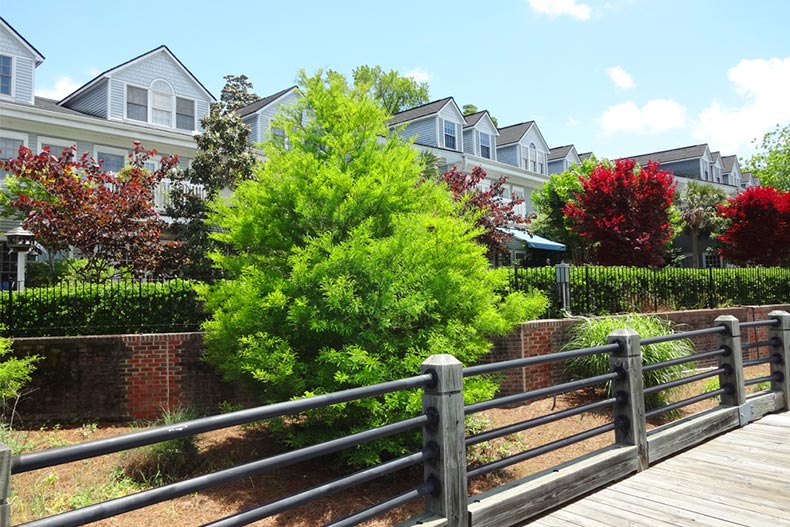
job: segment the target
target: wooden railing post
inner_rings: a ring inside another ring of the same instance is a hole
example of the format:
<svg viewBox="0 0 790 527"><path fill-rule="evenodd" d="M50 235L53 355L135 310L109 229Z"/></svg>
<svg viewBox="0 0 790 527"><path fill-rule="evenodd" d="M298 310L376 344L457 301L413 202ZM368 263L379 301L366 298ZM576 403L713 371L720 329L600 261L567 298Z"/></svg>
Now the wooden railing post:
<svg viewBox="0 0 790 527"><path fill-rule="evenodd" d="M0 443L0 527L10 527L11 523L10 505L8 499L10 492L11 470L11 451L9 447L4 444Z"/></svg>
<svg viewBox="0 0 790 527"><path fill-rule="evenodd" d="M610 358L612 369L619 374L618 378L612 381L612 395L618 399L613 408L613 416L616 423L625 425L616 430L616 443L637 446L637 471L643 471L649 466L646 427L640 337L635 331L628 329L618 329L608 335L608 343L620 343L619 349L611 353Z"/></svg>
<svg viewBox="0 0 790 527"><path fill-rule="evenodd" d="M740 408L740 423L742 427L751 420L750 410L746 403L740 329L739 322L736 317L729 315L723 315L715 318L715 325L726 327L726 332L718 335L718 347L726 347L729 351L724 355L718 357L719 368L726 367L727 371L719 375L720 387L729 391L721 395L721 404L725 406L734 406ZM726 387L731 385L731 389Z"/></svg>
<svg viewBox="0 0 790 527"><path fill-rule="evenodd" d="M781 380L776 380L772 381L771 389L775 391L781 391L784 395L784 410L790 409L790 375L788 375L788 368L790 364L790 314L784 311L776 311L768 312L768 319L779 320L779 325L771 327L769 331L769 338L777 338L780 342L779 348L773 348L772 354L778 354L777 360L772 361L771 366L771 374L781 373Z"/></svg>
<svg viewBox="0 0 790 527"><path fill-rule="evenodd" d="M423 411L435 419L423 428L423 446L438 448L439 456L425 463L424 474L427 482L430 478L438 484L438 493L426 497L426 512L432 513L447 519L449 527L468 527L466 459L462 364L454 357L448 354L432 355L422 363L422 373L433 372L436 377L435 385L424 390L423 399Z"/></svg>

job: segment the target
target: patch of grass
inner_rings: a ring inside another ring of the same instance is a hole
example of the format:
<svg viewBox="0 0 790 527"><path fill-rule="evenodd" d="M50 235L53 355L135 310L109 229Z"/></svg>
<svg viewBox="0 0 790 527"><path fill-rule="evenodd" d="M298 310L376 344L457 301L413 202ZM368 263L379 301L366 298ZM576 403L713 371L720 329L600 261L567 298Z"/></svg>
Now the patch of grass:
<svg viewBox="0 0 790 527"><path fill-rule="evenodd" d="M600 346L607 344L608 335L618 329L630 328L638 333L641 339L674 333L673 323L653 316L635 314L616 318L584 319L569 329L569 339L562 350L569 350ZM653 364L695 353L693 344L688 338L645 346L641 348L644 365ZM605 374L611 371L609 354L601 353L568 361L565 372L572 379L582 379ZM670 367L657 369L644 374L644 386L649 387L659 385L682 377L683 364ZM662 406L667 403L670 390L666 390L645 397L645 406L648 410Z"/></svg>
<svg viewBox="0 0 790 527"><path fill-rule="evenodd" d="M150 445L133 450L126 455L121 468L124 477L141 484L154 486L179 479L189 474L195 467L199 458L195 436L187 436ZM188 407L179 407L173 410L163 410L162 419L153 425L173 425L197 418L196 412Z"/></svg>

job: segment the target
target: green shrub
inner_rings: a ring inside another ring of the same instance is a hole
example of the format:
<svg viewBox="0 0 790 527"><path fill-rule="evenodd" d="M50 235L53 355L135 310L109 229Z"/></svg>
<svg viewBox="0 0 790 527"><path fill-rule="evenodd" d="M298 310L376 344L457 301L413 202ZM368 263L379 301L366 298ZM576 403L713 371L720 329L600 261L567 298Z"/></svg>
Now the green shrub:
<svg viewBox="0 0 790 527"><path fill-rule="evenodd" d="M0 304L8 311L14 336L82 335L174 331L188 331L197 329L205 317L202 305L198 300L191 281L173 280L168 282L152 282L130 281L95 284L80 282L68 282L46 287L26 289L22 292L0 292Z"/></svg>
<svg viewBox="0 0 790 527"><path fill-rule="evenodd" d="M568 350L600 346L607 344L608 335L618 329L628 328L637 332L641 339L674 333L673 324L654 316L640 315L595 319L584 319L569 329L569 338L563 349ZM643 365L653 364L695 353L693 343L686 338L642 347ZM601 353L568 361L565 372L572 379L580 379L605 374L611 371L609 353ZM644 386L649 387L659 385L681 377L684 365L677 365L644 373ZM650 409L666 404L669 391L665 390L646 397L645 406Z"/></svg>
<svg viewBox="0 0 790 527"><path fill-rule="evenodd" d="M190 474L195 467L199 458L195 436L187 436L142 447L129 452L123 461L121 469L125 477L142 484L160 484L180 479ZM151 426L162 425L175 425L182 422L195 419L199 416L190 408L180 406L172 410L163 409L162 418Z"/></svg>

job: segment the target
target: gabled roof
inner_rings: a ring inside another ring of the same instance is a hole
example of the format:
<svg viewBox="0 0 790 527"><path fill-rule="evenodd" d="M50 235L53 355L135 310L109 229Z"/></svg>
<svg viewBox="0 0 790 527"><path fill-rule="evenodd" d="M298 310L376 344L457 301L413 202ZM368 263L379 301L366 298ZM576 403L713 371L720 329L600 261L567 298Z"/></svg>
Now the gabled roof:
<svg viewBox="0 0 790 527"><path fill-rule="evenodd" d="M27 48L35 57L36 62L36 66L42 63L46 58L20 34L4 19L0 16L0 24L8 29L11 34L15 37L23 47Z"/></svg>
<svg viewBox="0 0 790 527"><path fill-rule="evenodd" d="M464 129L473 128L484 118L488 120L491 126L495 131L494 135L499 136L499 133L488 111L484 109L483 111L477 112L464 117L466 124L464 125Z"/></svg>
<svg viewBox="0 0 790 527"><path fill-rule="evenodd" d="M722 164L722 168L723 172L728 173L733 172L735 165L738 161L736 155L731 155L729 156L724 156L721 158Z"/></svg>
<svg viewBox="0 0 790 527"><path fill-rule="evenodd" d="M454 101L452 97L448 97L436 101L430 102L420 106L394 114L390 120L386 123L390 126L415 120L424 117L439 113L446 105Z"/></svg>
<svg viewBox="0 0 790 527"><path fill-rule="evenodd" d="M644 165L649 161L654 161L660 164L703 157L708 147L707 143L679 148L656 152L634 156L626 156L622 159L634 159L639 165Z"/></svg>
<svg viewBox="0 0 790 527"><path fill-rule="evenodd" d="M464 128L472 127L477 124L480 120L487 113L487 109L483 111L481 111L468 115L464 116L466 123L464 126Z"/></svg>
<svg viewBox="0 0 790 527"><path fill-rule="evenodd" d="M64 114L85 117L96 117L91 115L84 113L65 107L59 105L57 100L34 96L34 106L45 110L54 111Z"/></svg>
<svg viewBox="0 0 790 527"><path fill-rule="evenodd" d="M238 110L239 116L244 117L258 111L263 108L268 106L287 94L294 90L298 90L298 87L294 85L281 91L258 100Z"/></svg>
<svg viewBox="0 0 790 527"><path fill-rule="evenodd" d="M567 145L563 146L551 148L547 157L547 161L551 161L565 158L575 148L574 145Z"/></svg>
<svg viewBox="0 0 790 527"><path fill-rule="evenodd" d="M589 151L591 152L586 152L579 154L579 157L581 161L584 161L592 157L593 153L593 152Z"/></svg>
<svg viewBox="0 0 790 527"><path fill-rule="evenodd" d="M152 50L142 54L119 65L104 71L74 92L70 94L60 101L60 104L64 104L85 92L103 79L136 63L148 57L157 53L165 53L174 60L177 64L202 90L213 102L217 100L208 90L184 65L169 49L166 45L162 45Z"/></svg>
<svg viewBox="0 0 790 527"><path fill-rule="evenodd" d="M716 151L711 153L711 157L712 163L714 163L722 158L721 157L720 151Z"/></svg>
<svg viewBox="0 0 790 527"><path fill-rule="evenodd" d="M506 145L519 142L521 139L534 124L534 120L521 123L502 128L499 128L500 135L497 141L497 147L505 146Z"/></svg>

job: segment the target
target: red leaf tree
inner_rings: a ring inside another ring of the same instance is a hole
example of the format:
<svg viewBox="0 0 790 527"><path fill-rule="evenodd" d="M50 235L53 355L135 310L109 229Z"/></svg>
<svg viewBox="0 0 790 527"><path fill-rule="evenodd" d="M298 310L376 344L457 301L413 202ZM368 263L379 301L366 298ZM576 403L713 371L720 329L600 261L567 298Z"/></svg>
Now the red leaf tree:
<svg viewBox="0 0 790 527"><path fill-rule="evenodd" d="M177 156L167 156L163 158L158 169L152 172L143 168L145 161L155 155L156 151L146 151L136 141L134 153L130 155L130 164L118 173L107 172L86 153L75 160L75 147L65 149L60 157L53 156L46 147L40 154L34 154L26 147L21 147L17 158L0 162L0 167L8 172L7 186L0 195L0 205L4 213L21 216L23 224L52 255L73 247L87 264L79 271L85 279L96 280L110 267L123 265L139 275L155 269L163 248L159 243L162 223L154 209L154 189L161 179L177 162Z"/></svg>
<svg viewBox="0 0 790 527"><path fill-rule="evenodd" d="M718 207L718 215L726 221L723 233L717 238L720 244L720 253L724 258L740 264L773 266L790 264L790 192L784 192L772 187L751 187L730 198L728 202Z"/></svg>
<svg viewBox="0 0 790 527"><path fill-rule="evenodd" d="M595 260L602 265L649 266L662 265L665 247L673 235L670 219L670 209L672 205L676 185L670 172L658 170L658 165L652 161L645 167L637 168L634 159L617 159L613 165L601 163L594 167L589 175L581 177L582 191L576 194L576 200L567 204L563 212L572 220L572 229L590 244Z"/></svg>
<svg viewBox="0 0 790 527"><path fill-rule="evenodd" d="M497 253L508 253L506 243L510 240L511 236L496 227L506 227L513 224L527 224L528 220L514 210L516 206L524 203L524 198L515 198L507 200L503 197L507 178L503 176L490 184L487 189L481 188L480 183L486 178L487 174L480 166L473 168L471 174L460 172L454 167L439 178L444 182L452 193L455 201L461 203L461 214L475 217L477 226L483 229L483 233L478 237L478 242L488 247L488 255L492 257Z"/></svg>

